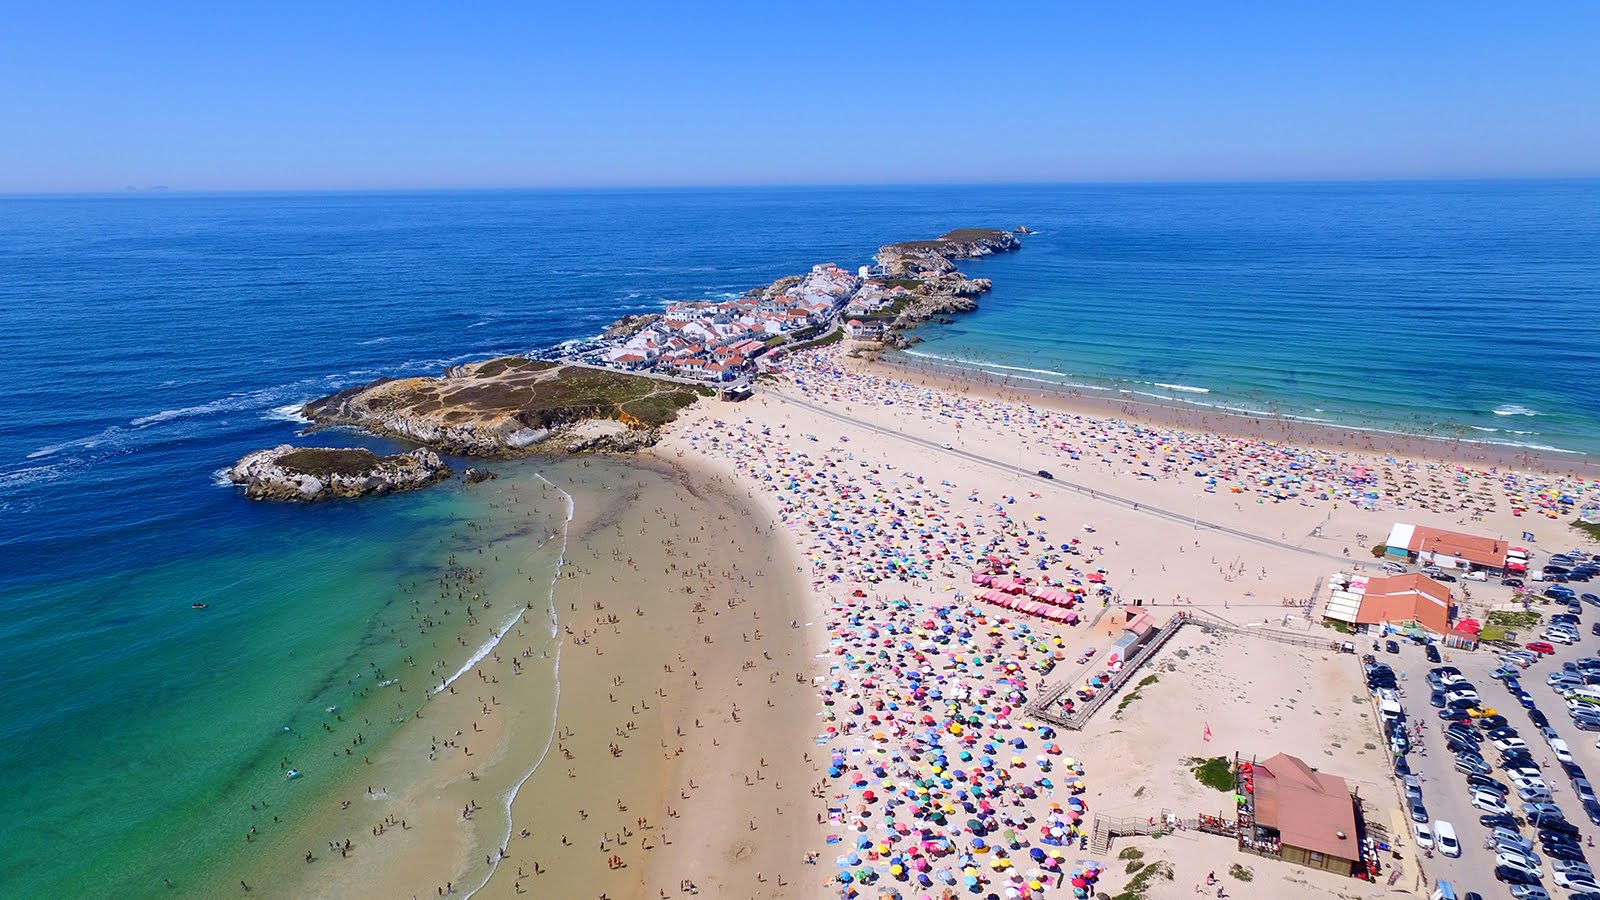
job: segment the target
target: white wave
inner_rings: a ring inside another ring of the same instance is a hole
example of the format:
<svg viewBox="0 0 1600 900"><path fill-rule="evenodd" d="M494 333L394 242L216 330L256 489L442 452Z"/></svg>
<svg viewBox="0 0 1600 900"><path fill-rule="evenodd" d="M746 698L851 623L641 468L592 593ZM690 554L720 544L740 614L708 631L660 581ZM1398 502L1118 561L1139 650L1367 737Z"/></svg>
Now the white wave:
<svg viewBox="0 0 1600 900"><path fill-rule="evenodd" d="M958 365L970 365L987 370L991 368L1002 368L1008 372L1029 372L1035 375L1053 375L1057 378L1073 378L1065 372L1057 372L1051 368L1028 368L1024 365L1003 365L996 362L979 362L975 359L963 359L957 356L942 356L923 351L900 351L909 356L919 356L925 359L935 359L941 362L953 362Z"/></svg>
<svg viewBox="0 0 1600 900"><path fill-rule="evenodd" d="M1014 381L1026 381L1058 388L1068 388L1101 391L1109 390L1109 388L1066 381L1010 374L992 371L979 367L978 371Z"/></svg>
<svg viewBox="0 0 1600 900"><path fill-rule="evenodd" d="M384 343L391 341L394 338L387 336L381 336L358 342L361 345L372 345Z"/></svg>
<svg viewBox="0 0 1600 900"><path fill-rule="evenodd" d="M216 470L212 472L212 484L217 486L229 488L235 487L233 482L228 478L229 468L225 467Z"/></svg>
<svg viewBox="0 0 1600 900"><path fill-rule="evenodd" d="M475 328L491 324L491 320L486 319L477 321L466 327L470 328Z"/></svg>
<svg viewBox="0 0 1600 900"><path fill-rule="evenodd" d="M117 443L124 430L121 426L109 426L94 434L84 438L39 448L27 454L27 458L32 459L47 457L71 448L90 449L109 443L113 444Z"/></svg>
<svg viewBox="0 0 1600 900"><path fill-rule="evenodd" d="M501 627L492 633L492 637L477 649L474 653L457 671L431 690L434 695L447 689L452 684L471 670L497 647L503 638L520 620L525 610L519 608ZM557 487L565 499L567 509L565 522L561 531L562 548L559 554L551 584L551 597L565 559L569 528L575 509L574 501L571 495ZM536 473L538 477L552 487L556 486ZM552 612L552 629L554 626L554 617Z"/></svg>
<svg viewBox="0 0 1600 900"><path fill-rule="evenodd" d="M1203 387L1185 385L1168 383L1152 382L1154 386L1165 388L1171 390L1189 393L1193 393L1206 394L1211 393L1211 389Z"/></svg>
<svg viewBox="0 0 1600 900"><path fill-rule="evenodd" d="M283 421L301 424L307 424L312 422L301 413L304 403L292 403L270 409L262 414L262 418L274 421Z"/></svg>
<svg viewBox="0 0 1600 900"><path fill-rule="evenodd" d="M57 463L47 465L27 467L5 472L0 472L0 490L7 490L35 483L51 481L61 478L65 473L66 465Z"/></svg>
<svg viewBox="0 0 1600 900"><path fill-rule="evenodd" d="M1534 416L1541 415L1537 411L1524 406L1513 404L1505 404L1495 408L1493 411L1495 415L1506 416L1518 415L1527 416Z"/></svg>
<svg viewBox="0 0 1600 900"><path fill-rule="evenodd" d="M1495 433L1499 432L1499 428L1475 426L1467 426L1473 430L1486 433Z"/></svg>

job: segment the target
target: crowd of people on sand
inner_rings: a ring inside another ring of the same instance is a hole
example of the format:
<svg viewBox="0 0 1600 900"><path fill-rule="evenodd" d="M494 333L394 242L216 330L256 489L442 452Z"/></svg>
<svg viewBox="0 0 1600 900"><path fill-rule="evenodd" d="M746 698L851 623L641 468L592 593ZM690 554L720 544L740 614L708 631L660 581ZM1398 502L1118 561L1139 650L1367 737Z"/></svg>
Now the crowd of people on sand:
<svg viewBox="0 0 1600 900"><path fill-rule="evenodd" d="M1090 607L1119 601L1097 559L1111 540L1087 525L1065 541L1052 538L1037 494L985 496L942 475L918 473L895 459L873 457L866 443L799 433L784 425L710 418L683 427L689 446L725 461L775 502L780 520L806 555L813 587L825 597L826 670L818 687L823 719L808 757L827 773L814 787L831 851L807 852L805 863L835 866L824 878L840 895L1045 897L1055 890L1089 896L1104 865L1084 855L1089 827L1082 770L1050 728L1027 720L1021 709L1057 662L1093 658L1097 649L1066 650L1066 627L966 597L977 572L1076 591ZM844 368L837 347L791 355L778 366L779 390L865 418L875 406L928 420L943 418L960 433L1015 435L1045 452L1104 474L1196 480L1212 493L1247 494L1258 501L1345 504L1371 509L1425 508L1476 517L1501 502L1517 504L1600 491L1598 483L1386 458L1376 464L1348 451L1320 450L1079 415L942 390Z"/></svg>
<svg viewBox="0 0 1600 900"><path fill-rule="evenodd" d="M992 497L863 456L844 441L826 446L781 427L709 419L685 428L683 439L702 452L723 458L777 502L780 520L810 557L813 586L828 598L824 613L829 671L819 691L823 720L807 760L825 766L826 776L812 788L827 810L818 817L828 830L835 870L825 877L846 898L865 888L940 893L979 890L1033 898L1059 888L1084 894L1099 876L1100 864L1078 857L1086 835L1083 771L1050 729L1024 720L1021 708L1042 677L1069 653L1058 627L976 602L963 593L975 571L1009 570L1010 577L1096 592L1109 574L1094 562L1102 549L1079 537L1054 544L1030 497ZM812 853L805 862L820 866L826 854Z"/></svg>
<svg viewBox="0 0 1600 900"><path fill-rule="evenodd" d="M982 434L994 431L1024 437L1039 456L1081 464L1102 474L1152 479L1189 478L1211 494L1250 495L1262 502L1347 505L1368 509L1416 509L1458 515L1462 525L1476 521L1505 503L1508 509L1561 518L1600 500L1600 478L1520 472L1507 468L1403 459L1370 451L1319 449L1277 441L1149 425L1121 418L1087 416L921 385L847 366L841 347L834 346L788 356L775 372L804 398L850 405L858 413L874 407L896 407L902 416L908 408L924 419L944 418L959 431Z"/></svg>

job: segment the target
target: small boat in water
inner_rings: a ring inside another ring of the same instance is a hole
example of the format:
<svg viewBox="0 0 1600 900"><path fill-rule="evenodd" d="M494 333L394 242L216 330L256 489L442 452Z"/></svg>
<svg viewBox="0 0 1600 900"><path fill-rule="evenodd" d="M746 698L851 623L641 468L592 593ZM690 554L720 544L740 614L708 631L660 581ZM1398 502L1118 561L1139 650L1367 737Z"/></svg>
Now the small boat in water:
<svg viewBox="0 0 1600 900"><path fill-rule="evenodd" d="M193 609L199 610L208 608L208 604L204 603L197 602L192 604L191 607Z"/></svg>

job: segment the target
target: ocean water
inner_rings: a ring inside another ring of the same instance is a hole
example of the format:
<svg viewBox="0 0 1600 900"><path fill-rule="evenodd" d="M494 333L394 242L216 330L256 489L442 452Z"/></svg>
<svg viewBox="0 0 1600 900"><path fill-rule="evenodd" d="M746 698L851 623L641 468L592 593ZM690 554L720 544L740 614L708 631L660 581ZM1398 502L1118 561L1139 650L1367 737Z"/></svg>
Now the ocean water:
<svg viewBox="0 0 1600 900"><path fill-rule="evenodd" d="M1037 231L1020 253L970 262L964 270L995 282L976 313L922 332L910 356L981 367L996 375L1069 384L1089 393L1292 417L1333 425L1405 432L1551 452L1600 454L1600 183L1517 183L1155 187L1136 189L1079 189L1026 223Z"/></svg>
<svg viewBox="0 0 1600 900"><path fill-rule="evenodd" d="M405 704L380 682L420 683L393 639L416 622L411 582L436 579L485 536L462 527L468 521L520 528L455 484L397 497L299 507L250 503L217 481L217 472L248 450L296 439L298 403L382 375L434 372L449 363L589 336L615 317L678 300L732 295L821 261L863 265L879 244L971 225L1032 226L1022 252L965 265L996 283L978 313L923 330L915 351L1015 375L1340 421L1600 454L1600 340L1600 182L1459 184L919 188L0 198L0 373L8 390L0 437L0 756L14 786L0 795L0 896L157 895L161 880L226 870L249 802L265 801L288 822L340 772L328 765L286 782L282 758L312 758L350 738L321 731L329 707L378 723L364 736L377 743ZM391 447L361 435L324 431L314 442Z"/></svg>

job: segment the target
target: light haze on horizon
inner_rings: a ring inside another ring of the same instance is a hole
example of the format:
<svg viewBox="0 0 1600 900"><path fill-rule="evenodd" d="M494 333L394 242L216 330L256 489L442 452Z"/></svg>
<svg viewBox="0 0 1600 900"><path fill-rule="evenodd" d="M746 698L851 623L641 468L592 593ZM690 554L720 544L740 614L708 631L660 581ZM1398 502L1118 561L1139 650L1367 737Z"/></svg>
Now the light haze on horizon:
<svg viewBox="0 0 1600 900"><path fill-rule="evenodd" d="M178 2L153 6L102 3L42 4L10 9L0 55L0 117L9 124L0 145L0 193L112 191L161 185L185 191L982 182L1279 180L1600 176L1600 3L1559 2L1529 8L1482 3L1342 4L1311 8L1268 3L1118 5L925 3L903 8L874 4L478 4L447 9L430 4L280 4L256 7Z"/></svg>

